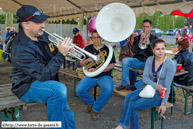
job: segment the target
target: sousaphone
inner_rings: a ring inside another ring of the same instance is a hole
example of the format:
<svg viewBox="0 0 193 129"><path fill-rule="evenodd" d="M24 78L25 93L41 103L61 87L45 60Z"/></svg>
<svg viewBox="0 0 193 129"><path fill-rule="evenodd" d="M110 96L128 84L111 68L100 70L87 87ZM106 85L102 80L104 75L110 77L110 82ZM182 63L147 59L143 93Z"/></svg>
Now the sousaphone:
<svg viewBox="0 0 193 129"><path fill-rule="evenodd" d="M105 6L100 10L96 18L96 29L99 35L105 40L112 43L113 42L119 42L126 39L132 34L136 24L136 18L134 13L132 9L128 6L122 3L119 3L115 2L117 3L112 3ZM111 45L107 44L105 44L108 48L109 49L109 53L107 56L107 58L103 64L98 63L100 67L98 67L95 71L91 72L88 71L87 66L84 66L83 69L84 74L89 77L93 77L98 75L105 70L105 69L109 64L112 58L113 54L113 49Z"/></svg>

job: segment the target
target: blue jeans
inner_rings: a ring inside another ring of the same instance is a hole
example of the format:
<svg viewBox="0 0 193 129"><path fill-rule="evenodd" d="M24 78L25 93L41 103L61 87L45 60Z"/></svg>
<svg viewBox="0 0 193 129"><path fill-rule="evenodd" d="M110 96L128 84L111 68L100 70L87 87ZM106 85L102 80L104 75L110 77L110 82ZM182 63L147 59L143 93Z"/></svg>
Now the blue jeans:
<svg viewBox="0 0 193 129"><path fill-rule="evenodd" d="M134 85L137 80L137 73L138 72L129 70L129 78L130 76L129 80L131 85Z"/></svg>
<svg viewBox="0 0 193 129"><path fill-rule="evenodd" d="M75 129L74 122L74 117L73 113L70 109L67 103L67 89L65 85L63 83L51 80L49 81L44 81L44 82L36 80L36 81L33 82L30 88L20 99L25 102L30 103L34 102L41 103L46 103L47 105L47 109L48 117L49 121L61 121L62 127L62 129Z"/></svg>
<svg viewBox="0 0 193 129"><path fill-rule="evenodd" d="M157 106L159 106L161 103L160 93L157 90L155 96L152 98L143 98L139 97L139 94L142 89L139 89L127 94L125 98L125 100L122 113L121 116L121 121L120 119L119 125L126 129L128 129L129 123L130 122L131 122L131 126L130 129L138 129L138 110L143 109L148 109Z"/></svg>
<svg viewBox="0 0 193 129"><path fill-rule="evenodd" d="M135 83L134 86L138 89L140 89L144 87L145 83L144 84L143 79L141 79Z"/></svg>
<svg viewBox="0 0 193 129"><path fill-rule="evenodd" d="M131 80L137 79L135 78L138 76L132 76L130 77L130 74L129 67L139 69L144 69L145 65L145 62L142 62L137 59L137 58L124 58L122 61L122 77L121 79L122 83L120 83L124 86L129 85L132 83L128 81L129 78L131 78Z"/></svg>
<svg viewBox="0 0 193 129"><path fill-rule="evenodd" d="M108 76L102 76L98 78L93 78L85 76L84 76L79 83L76 89L76 93L88 106L92 107L93 111L99 113L101 110L103 106L104 106L111 96L113 91L113 82L112 77ZM96 101L94 99L88 92L90 89L95 87L97 84L101 89L100 95L98 97Z"/></svg>

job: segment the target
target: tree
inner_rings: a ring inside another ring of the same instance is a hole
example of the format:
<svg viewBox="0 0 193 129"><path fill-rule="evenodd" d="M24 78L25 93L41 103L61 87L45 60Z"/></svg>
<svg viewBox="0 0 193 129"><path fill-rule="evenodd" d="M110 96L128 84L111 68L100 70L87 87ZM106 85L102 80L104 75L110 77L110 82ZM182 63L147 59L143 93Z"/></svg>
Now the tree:
<svg viewBox="0 0 193 129"><path fill-rule="evenodd" d="M1 13L0 16L0 24L5 24L5 20L6 16L5 13Z"/></svg>

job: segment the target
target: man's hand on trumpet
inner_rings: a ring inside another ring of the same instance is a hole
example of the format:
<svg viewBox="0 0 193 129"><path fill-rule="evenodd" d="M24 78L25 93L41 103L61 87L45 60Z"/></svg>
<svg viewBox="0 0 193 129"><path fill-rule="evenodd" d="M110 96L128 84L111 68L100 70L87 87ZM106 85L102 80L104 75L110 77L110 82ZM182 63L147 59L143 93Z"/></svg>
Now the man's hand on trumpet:
<svg viewBox="0 0 193 129"><path fill-rule="evenodd" d="M148 44L146 45L150 44L150 41L149 40L150 34L147 32L143 33L142 33L140 38L140 42L146 42Z"/></svg>
<svg viewBox="0 0 193 129"><path fill-rule="evenodd" d="M66 38L64 38L63 42L59 42L61 41L57 40L57 47L59 52L61 52L65 57L67 55L70 50L71 49L75 46L71 45L72 43L72 39L68 37Z"/></svg>

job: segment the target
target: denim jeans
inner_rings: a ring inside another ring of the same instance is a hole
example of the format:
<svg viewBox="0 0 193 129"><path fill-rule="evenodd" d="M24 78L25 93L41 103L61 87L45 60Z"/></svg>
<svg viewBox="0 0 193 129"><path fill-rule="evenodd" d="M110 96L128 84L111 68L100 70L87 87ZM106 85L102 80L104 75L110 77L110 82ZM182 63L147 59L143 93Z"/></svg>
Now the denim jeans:
<svg viewBox="0 0 193 129"><path fill-rule="evenodd" d="M36 80L36 81L33 82L30 88L20 99L25 102L30 103L35 102L39 103L43 103L47 104L47 109L48 117L49 121L61 121L62 127L62 129L75 129L74 122L74 117L73 113L70 109L67 103L67 89L65 85L63 83L51 80L49 81L44 81L44 82Z"/></svg>
<svg viewBox="0 0 193 129"><path fill-rule="evenodd" d="M143 98L139 97L139 94L142 89L139 89L127 94L125 98L125 100L121 116L121 121L120 119L119 125L126 129L128 129L129 123L130 122L131 122L131 126L130 129L138 129L138 110L143 109L148 109L153 107L158 106L161 104L161 100L159 91L156 91L156 93L154 97L152 98Z"/></svg>
<svg viewBox="0 0 193 129"><path fill-rule="evenodd" d="M132 83L128 81L129 77L130 79L131 77L131 80L136 79L137 76L133 77L135 76L132 76L130 77L130 74L129 67L133 68L144 69L145 65L145 62L142 62L140 61L136 58L124 58L122 61L122 77L121 79L122 83L120 83L124 86L129 85Z"/></svg>
<svg viewBox="0 0 193 129"><path fill-rule="evenodd" d="M93 111L98 113L99 112L100 112L102 108L106 103L109 99L110 98L113 91L113 82L112 77L108 76L105 75L98 78L93 78L85 76L82 78L78 85L76 89L76 93L88 106L92 107ZM96 101L94 99L88 92L90 89L95 87L96 85L100 87L101 89L100 95L98 97Z"/></svg>
<svg viewBox="0 0 193 129"><path fill-rule="evenodd" d="M141 79L135 83L134 86L138 89L140 89L144 87L145 83L144 84L143 79Z"/></svg>
<svg viewBox="0 0 193 129"><path fill-rule="evenodd" d="M130 79L129 77L130 83L132 85L134 85L137 79L137 73L138 72L134 71L129 70L129 75Z"/></svg>

